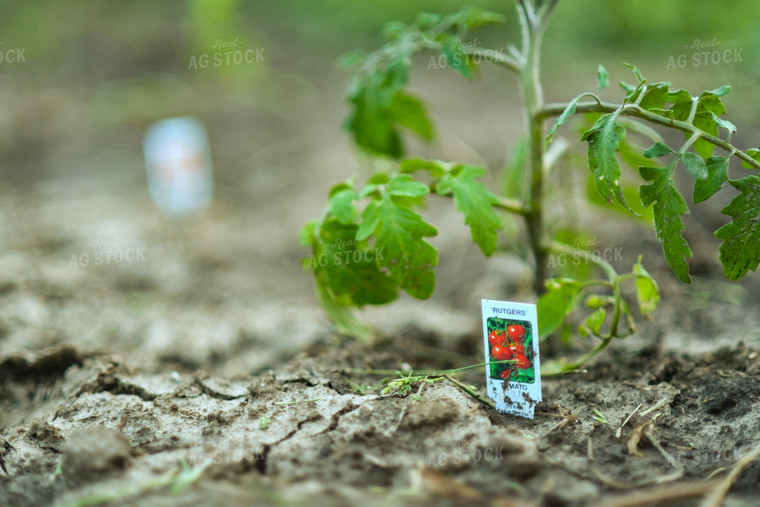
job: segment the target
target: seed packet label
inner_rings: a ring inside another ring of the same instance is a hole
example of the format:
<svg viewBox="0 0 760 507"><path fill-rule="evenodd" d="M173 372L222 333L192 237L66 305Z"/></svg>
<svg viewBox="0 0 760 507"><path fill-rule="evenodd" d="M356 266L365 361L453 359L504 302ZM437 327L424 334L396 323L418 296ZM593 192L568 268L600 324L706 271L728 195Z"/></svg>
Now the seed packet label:
<svg viewBox="0 0 760 507"><path fill-rule="evenodd" d="M205 128L199 120L188 117L180 117L161 120L152 125L145 135L144 144L144 153L149 191L154 202L163 210L171 214L182 215L199 211L207 205L212 197L213 176L208 138Z"/></svg>
<svg viewBox="0 0 760 507"><path fill-rule="evenodd" d="M482 309L487 387L488 396L494 400L497 410L519 416L533 419L535 406L542 398L541 388L537 317L536 305L531 304L486 300L482 300Z"/></svg>

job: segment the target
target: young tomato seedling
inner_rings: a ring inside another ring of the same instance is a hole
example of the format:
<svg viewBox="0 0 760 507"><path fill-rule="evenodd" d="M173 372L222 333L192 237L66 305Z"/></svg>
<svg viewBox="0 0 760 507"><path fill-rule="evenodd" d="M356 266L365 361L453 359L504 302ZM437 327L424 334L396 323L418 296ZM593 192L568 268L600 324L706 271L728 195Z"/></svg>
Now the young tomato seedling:
<svg viewBox="0 0 760 507"><path fill-rule="evenodd" d="M578 113L595 114L596 122L580 137L588 146L588 180L603 199L635 216L634 209L651 212L655 235L674 274L686 284L690 279L687 261L692 252L682 234L687 203L674 181L675 172L685 169L694 180L694 204L710 199L727 182L740 193L721 212L732 220L714 233L721 240L720 257L726 278L737 281L760 264L760 149L740 150L730 143L736 126L722 117L726 111L721 99L731 90L727 85L696 95L665 82L648 82L637 68L629 64L636 84L621 83L624 95L619 103L604 102L599 95L609 84L608 72L599 65L596 92L586 92L565 103L544 103L540 70L541 44L552 14L560 0L516 0L516 12L520 28L519 43L502 52L462 43L467 32L479 26L504 22L505 16L468 7L452 15L421 14L413 24L390 23L385 30L386 45L369 55L350 54L343 62L356 68L347 93L351 111L346 125L358 147L367 155L375 172L363 183L351 178L332 187L323 216L302 228L302 242L312 250L304 265L313 272L318 298L339 331L359 336L369 332L352 317L351 308L390 303L402 290L419 299L428 298L434 291L438 252L427 240L438 232L416 212L430 194L451 199L469 227L473 240L487 257L496 251L505 213L524 220L538 303L538 322L541 338L556 332L579 301L589 309L577 332L600 339L596 347L578 361L562 366L562 371L576 368L607 346L612 338L626 336L636 331L632 311L621 293L624 282L634 284L639 313L647 317L659 303L658 286L638 258L630 273L619 273L607 260L560 241L560 234L546 223L561 223L561 217L548 216L547 191L553 180L549 161L566 143L551 143L558 129ZM514 86L524 100L526 140L524 161L511 168L523 186L509 193L520 198L495 195L479 181L488 171L472 164L405 157L402 128L428 141L435 133L421 100L406 90L414 53L436 52L468 80L477 71L477 62L488 62L515 76ZM549 260L553 254L572 255L598 266L602 279L553 277ZM493 356L521 358L516 337L518 329L506 332L515 349L499 333L489 338ZM669 147L656 129L671 129L684 133L682 146ZM651 139L652 147L638 152L626 136L632 131ZM737 158L749 174L729 179L730 159ZM622 153L622 159L650 161L623 173L617 156ZM634 177L641 183L637 194L627 188Z"/></svg>

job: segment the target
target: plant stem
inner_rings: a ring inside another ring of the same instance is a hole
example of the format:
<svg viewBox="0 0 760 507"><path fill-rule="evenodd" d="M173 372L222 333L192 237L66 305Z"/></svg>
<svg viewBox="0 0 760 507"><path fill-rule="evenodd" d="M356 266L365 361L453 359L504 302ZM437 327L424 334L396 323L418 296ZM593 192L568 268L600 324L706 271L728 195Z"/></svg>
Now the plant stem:
<svg viewBox="0 0 760 507"><path fill-rule="evenodd" d="M471 57L474 56L481 56L483 60L502 67L516 73L519 73L521 69L521 64L515 59L510 56L505 54L500 51L475 47L466 47L462 49L463 53Z"/></svg>
<svg viewBox="0 0 760 507"><path fill-rule="evenodd" d="M544 241L545 229L542 204L544 189L543 151L544 147L541 112L544 108L540 75L540 50L545 24L540 18L534 23L530 15L530 7L523 2L518 5L523 33L523 52L525 56L525 65L520 75L520 81L526 112L526 119L529 145L528 156L529 189L528 212L525 216L530 242L535 264L534 290L538 296L544 292L547 266L547 249Z"/></svg>
<svg viewBox="0 0 760 507"><path fill-rule="evenodd" d="M516 199L512 199L500 196L496 196L496 202L493 203L493 206L503 209L511 213L522 215L527 215L530 211L530 207Z"/></svg>
<svg viewBox="0 0 760 507"><path fill-rule="evenodd" d="M604 338L600 344L580 358L579 360L573 363L564 365L561 369L561 372L568 372L579 368L607 347L607 345L611 342L612 338L610 335L610 337Z"/></svg>
<svg viewBox="0 0 760 507"><path fill-rule="evenodd" d="M622 105L603 102L585 102L576 104L576 114L581 113L593 112L612 113L619 110L621 115L638 117L647 121L693 134L699 134L701 138L733 154L743 161L755 168L760 170L760 163L728 142L709 134L686 122L668 118L648 111L635 104ZM538 114L538 118L542 120L546 118L561 115L568 104L553 104L546 104Z"/></svg>

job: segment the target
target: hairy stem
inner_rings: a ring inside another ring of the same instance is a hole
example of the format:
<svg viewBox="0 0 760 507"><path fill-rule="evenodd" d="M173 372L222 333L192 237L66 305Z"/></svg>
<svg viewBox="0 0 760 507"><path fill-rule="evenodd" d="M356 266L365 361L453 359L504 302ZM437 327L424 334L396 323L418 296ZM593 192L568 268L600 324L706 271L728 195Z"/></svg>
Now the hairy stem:
<svg viewBox="0 0 760 507"><path fill-rule="evenodd" d="M697 134L703 139L729 152L756 169L760 169L760 163L728 142L709 134L686 122L668 118L646 110L635 104L622 105L603 102L585 102L576 104L576 114L592 112L611 113L619 110L619 114L641 118L650 122L692 134ZM568 104L559 104L553 103L545 105L537 115L537 119L541 120L554 116L560 116Z"/></svg>
<svg viewBox="0 0 760 507"><path fill-rule="evenodd" d="M544 27L541 21L535 24L531 21L529 5L523 2L520 6L522 10L520 19L523 31L527 36L524 40L525 67L523 69L520 82L525 106L529 148L528 158L529 190L528 212L525 216L530 242L535 264L534 290L539 295L544 292L547 266L547 252L544 239L545 233L544 214L542 206L544 187L543 148L544 150L542 121L539 113L544 109L540 73L540 50Z"/></svg>

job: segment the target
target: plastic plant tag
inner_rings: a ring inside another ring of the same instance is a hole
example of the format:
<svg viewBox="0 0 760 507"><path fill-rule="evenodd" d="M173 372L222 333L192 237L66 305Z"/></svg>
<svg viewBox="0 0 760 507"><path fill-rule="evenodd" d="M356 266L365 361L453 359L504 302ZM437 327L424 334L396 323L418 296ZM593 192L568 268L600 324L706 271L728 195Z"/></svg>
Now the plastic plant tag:
<svg viewBox="0 0 760 507"><path fill-rule="evenodd" d="M536 305L488 300L482 300L482 312L484 336L487 385L488 396L495 401L496 410L532 419L534 414L535 405L542 400Z"/></svg>
<svg viewBox="0 0 760 507"><path fill-rule="evenodd" d="M206 207L212 197L213 179L211 159L208 138L205 128L199 120L189 117L178 117L159 121L153 124L146 133L143 145L149 191L154 202L164 211L178 215L196 212Z"/></svg>

